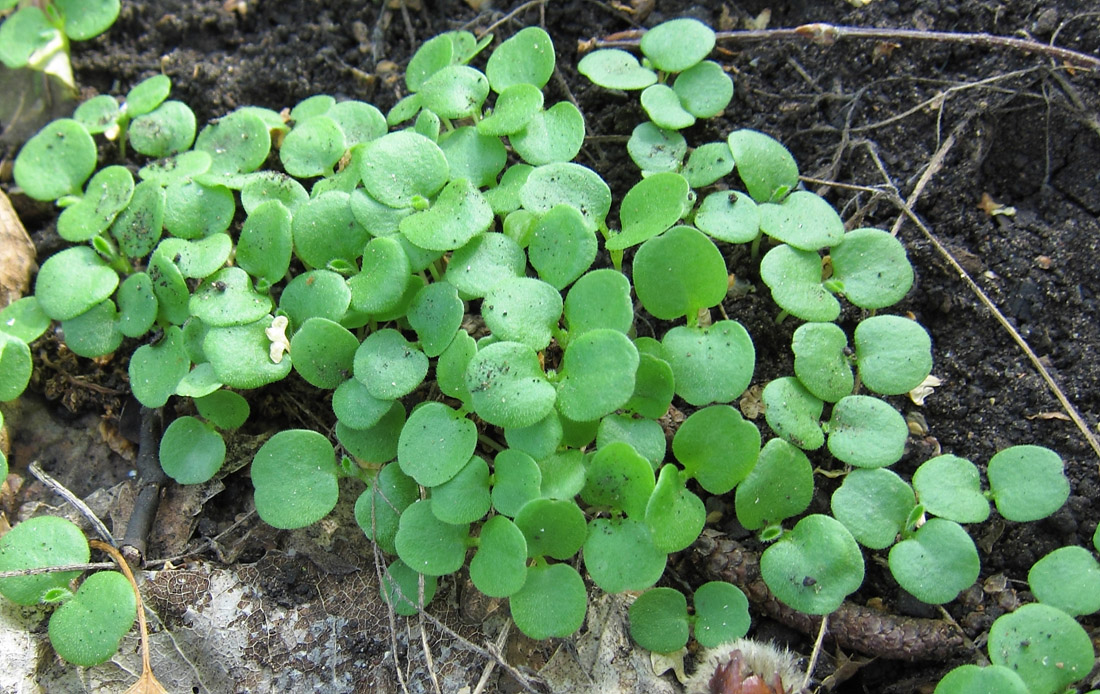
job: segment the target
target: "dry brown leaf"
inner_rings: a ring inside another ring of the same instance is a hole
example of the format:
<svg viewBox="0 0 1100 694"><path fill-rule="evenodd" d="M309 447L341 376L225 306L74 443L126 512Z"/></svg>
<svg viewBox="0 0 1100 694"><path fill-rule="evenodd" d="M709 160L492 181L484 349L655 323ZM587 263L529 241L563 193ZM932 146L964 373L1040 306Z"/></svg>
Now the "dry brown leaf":
<svg viewBox="0 0 1100 694"><path fill-rule="evenodd" d="M157 681L150 670L143 672L140 678L130 688L126 690L126 694L167 694L167 690Z"/></svg>
<svg viewBox="0 0 1100 694"><path fill-rule="evenodd" d="M1066 421L1071 421L1071 418L1063 412L1059 411L1055 411L1051 412L1044 412L1026 416L1026 419L1031 420L1050 420L1054 419Z"/></svg>
<svg viewBox="0 0 1100 694"><path fill-rule="evenodd" d="M30 276L35 268L35 248L24 227L5 193L0 189L0 247L5 251L0 256L0 308L22 297L29 287Z"/></svg>

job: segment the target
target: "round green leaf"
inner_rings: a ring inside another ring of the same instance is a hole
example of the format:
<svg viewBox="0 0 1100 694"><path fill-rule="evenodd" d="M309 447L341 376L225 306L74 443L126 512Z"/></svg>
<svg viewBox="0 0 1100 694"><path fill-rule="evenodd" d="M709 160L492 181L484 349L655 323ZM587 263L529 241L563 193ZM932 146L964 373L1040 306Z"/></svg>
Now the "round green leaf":
<svg viewBox="0 0 1100 694"><path fill-rule="evenodd" d="M163 336L159 343L142 345L133 353L128 367L130 384L134 397L146 407L157 408L165 405L169 397L174 394L179 383L188 373L192 364L184 346L183 333L179 327L171 325L165 328Z"/></svg>
<svg viewBox="0 0 1100 694"><path fill-rule="evenodd" d="M118 316L115 304L110 300L105 300L77 317L61 322L61 329L65 336L66 346L76 355L86 357L97 357L109 354L119 347L123 336L119 329Z"/></svg>
<svg viewBox="0 0 1100 694"><path fill-rule="evenodd" d="M334 391L332 403L333 409L339 421L354 429L366 429L375 425L391 409L392 401L375 398L360 381L354 378L349 378L341 383Z"/></svg>
<svg viewBox="0 0 1100 694"><path fill-rule="evenodd" d="M1032 591L1040 602L1056 607L1073 616L1090 614L1100 610L1100 565L1090 551L1080 546L1065 546L1052 551L1033 565L1028 574L1028 582Z"/></svg>
<svg viewBox="0 0 1100 694"><path fill-rule="evenodd" d="M965 529L955 522L938 518L931 518L910 537L900 542L891 549L889 556L889 564L891 572L900 585L917 599L930 604L942 604L955 599L960 592L968 587L977 579L980 567L980 560L974 543Z"/></svg>
<svg viewBox="0 0 1100 694"><path fill-rule="evenodd" d="M402 512L395 538L395 544L398 555L409 567L425 575L440 576L452 573L461 568L465 560L467 539L470 527L466 524L452 524L439 520L432 510L433 499L415 501Z"/></svg>
<svg viewBox="0 0 1100 694"><path fill-rule="evenodd" d="M236 392L225 390L219 390L195 399L195 404L199 414L219 429L228 430L236 429L243 425L249 416L250 410L247 400Z"/></svg>
<svg viewBox="0 0 1100 694"><path fill-rule="evenodd" d="M272 317L266 316L252 323L228 327L211 327L202 342L202 348L220 381L229 387L245 389L256 388L283 379L291 371L291 359L284 354L279 362L272 361L271 341L266 332L272 325Z"/></svg>
<svg viewBox="0 0 1100 694"><path fill-rule="evenodd" d="M528 176L519 193L520 200L524 208L537 214L545 214L560 204L570 204L580 211L590 229L594 230L604 225L611 203L611 194L608 185L592 170L574 163L552 163L536 167Z"/></svg>
<svg viewBox="0 0 1100 694"><path fill-rule="evenodd" d="M344 381L353 368L354 359L360 343L352 333L337 323L327 319L314 317L302 324L291 340L291 351L294 356L293 366L308 383L319 388L334 389Z"/></svg>
<svg viewBox="0 0 1100 694"><path fill-rule="evenodd" d="M133 195L126 209L122 211L111 225L111 234L117 239L119 254L131 258L139 258L148 255L153 249L161 236L166 220L166 193L156 181L144 181L135 187Z"/></svg>
<svg viewBox="0 0 1100 694"><path fill-rule="evenodd" d="M421 608L429 603L437 591L438 581L437 576L423 576L407 566L404 562L399 559L390 564L383 577L382 594L384 600L393 607L395 613L405 616L412 616L418 613L418 604ZM421 578L423 578L423 599L421 603L420 592Z"/></svg>
<svg viewBox="0 0 1100 694"><path fill-rule="evenodd" d="M825 438L820 424L823 402L808 392L795 377L783 377L769 382L763 390L762 399L766 407L766 419L768 424L777 435L804 450L816 450L824 444Z"/></svg>
<svg viewBox="0 0 1100 694"><path fill-rule="evenodd" d="M401 432L398 445L398 461L403 471L424 487L434 487L451 479L465 466L472 456L477 443L477 429L473 422L457 411L440 402L427 402L413 411Z"/></svg>
<svg viewBox="0 0 1100 694"><path fill-rule="evenodd" d="M179 101L170 100L164 102L153 111L135 118L130 125L128 132L131 144L137 152L154 157L165 157L190 149L196 135L196 121L194 113L187 105Z"/></svg>
<svg viewBox="0 0 1100 694"><path fill-rule="evenodd" d="M528 27L518 32L495 49L486 64L486 75L493 90L500 93L512 86L519 84L530 84L540 89L546 85L553 72L555 61L555 53L553 43L546 31L538 27Z"/></svg>
<svg viewBox="0 0 1100 694"><path fill-rule="evenodd" d="M604 328L589 331L570 341L563 357L560 369L561 379L558 383L558 408L563 415L575 421L588 421L598 419L625 405L634 392L639 357L633 343L621 332Z"/></svg>
<svg viewBox="0 0 1100 694"><path fill-rule="evenodd" d="M1001 515L1008 520L1019 522L1039 520L1052 514L1064 504L1069 494L1069 483L1065 475L1063 461L1057 453L1045 447L1030 445L1019 445L1004 449L993 456L987 467L987 474L993 499Z"/></svg>
<svg viewBox="0 0 1100 694"><path fill-rule="evenodd" d="M667 172L678 172L687 153L686 139L679 132L662 129L647 121L635 127L627 144L627 151L634 162L644 173Z"/></svg>
<svg viewBox="0 0 1100 694"><path fill-rule="evenodd" d="M160 253L153 253L147 269L158 304L158 319L180 325L190 318L189 306L190 290L185 278L173 261L173 257Z"/></svg>
<svg viewBox="0 0 1100 694"><path fill-rule="evenodd" d="M586 504L623 512L629 517L637 519L642 518L655 485L653 467L647 459L638 454L628 442L616 441L600 447L588 463L585 486L580 493Z"/></svg>
<svg viewBox="0 0 1100 694"><path fill-rule="evenodd" d="M366 190L372 197L385 204L396 208L411 207L414 197L429 198L439 191L449 179L449 166L442 150L431 140L415 133L405 131L391 133L369 143L361 167L361 173Z"/></svg>
<svg viewBox="0 0 1100 694"><path fill-rule="evenodd" d="M439 251L453 250L462 247L477 235L486 231L492 223L493 215L491 207L473 183L461 178L450 181L442 191L430 209L415 213L401 220L399 227L401 232L407 239L420 248Z"/></svg>
<svg viewBox="0 0 1100 694"><path fill-rule="evenodd" d="M624 409L652 419L658 419L667 412L673 398L675 385L672 368L667 361L646 353L641 353L635 380L635 390L629 401L624 405Z"/></svg>
<svg viewBox="0 0 1100 694"><path fill-rule="evenodd" d="M831 508L834 517L845 525L859 543L871 549L884 549L894 543L899 533L903 531L916 503L913 489L892 471L884 469L856 469L846 476L843 485L832 495Z"/></svg>
<svg viewBox="0 0 1100 694"><path fill-rule="evenodd" d="M235 259L238 265L252 276L270 285L277 283L286 275L292 255L293 243L291 228L291 213L280 200L270 200L254 207L242 226L236 249Z"/></svg>
<svg viewBox="0 0 1100 694"><path fill-rule="evenodd" d="M571 336L575 337L595 329L609 328L627 334L633 325L634 316L629 280L621 273L609 268L592 270L580 277L569 290L564 302L564 318Z"/></svg>
<svg viewBox="0 0 1100 694"><path fill-rule="evenodd" d="M584 454L580 449L586 447L595 437L596 422L584 423L590 425L587 431L585 426L559 416L563 429L563 446L567 447L552 455L539 459L538 464L540 468L541 480L540 492L543 497L554 499L571 499L580 493L584 487L586 475Z"/></svg>
<svg viewBox="0 0 1100 694"><path fill-rule="evenodd" d="M850 363L845 353L848 343L844 331L834 323L806 323L796 329L792 338L792 350L794 354L794 370L799 380L811 394L827 402L835 402L850 394L854 387L854 377Z"/></svg>
<svg viewBox="0 0 1100 694"><path fill-rule="evenodd" d="M760 450L760 434L755 425L743 419L740 413L732 407L721 405L713 405L696 411L683 422L674 436L672 445L674 454L683 466L687 476L695 478L704 489L713 494L725 494L746 478L756 463Z"/></svg>
<svg viewBox="0 0 1100 694"><path fill-rule="evenodd" d="M529 454L513 448L499 452L494 460L494 481L491 497L493 507L497 512L506 516L513 517L523 508L526 503L540 496L542 476L539 466Z"/></svg>
<svg viewBox="0 0 1100 694"><path fill-rule="evenodd" d="M714 31L698 20L690 18L682 18L665 22L646 32L641 39L640 46L643 53L656 68L665 72L677 73L682 72L702 61L711 51L716 43Z"/></svg>
<svg viewBox="0 0 1100 694"><path fill-rule="evenodd" d="M913 283L914 274L903 245L896 237L882 230L870 228L861 228L846 233L841 243L831 248L830 256L832 261L833 273L832 281L840 284L840 290L847 299L857 306L867 309L881 309L892 305L903 299Z"/></svg>
<svg viewBox="0 0 1100 694"><path fill-rule="evenodd" d="M267 124L256 114L243 110L238 110L202 128L195 142L194 149L208 153L212 160L208 174L219 177L254 171L266 160L271 146L271 138Z"/></svg>
<svg viewBox="0 0 1100 694"><path fill-rule="evenodd" d="M439 144L449 162L452 179L466 178L477 188L493 186L507 162L507 151L500 138L481 133L478 129L471 126L466 126L450 131L439 138Z"/></svg>
<svg viewBox="0 0 1100 694"><path fill-rule="evenodd" d="M112 295L119 282L118 274L88 246L77 246L60 251L49 258L42 265L38 273L35 286L35 295L43 312L53 320L67 320L82 314Z"/></svg>
<svg viewBox="0 0 1100 694"><path fill-rule="evenodd" d="M73 664L88 667L105 662L117 652L124 636L130 631L136 617L137 605L134 590L126 577L115 571L101 571L86 578L73 597L60 606L51 617L48 630L50 642L58 656Z"/></svg>
<svg viewBox="0 0 1100 694"><path fill-rule="evenodd" d="M354 373L356 378L366 386L371 395L379 399L392 400L408 394L423 381L428 369L428 360L424 353L407 341L401 333L393 329L383 329L370 334L358 348L354 356Z"/></svg>
<svg viewBox="0 0 1100 694"><path fill-rule="evenodd" d="M934 694L1028 694L1027 686L1014 671L1006 667L996 665L983 667L977 665L967 664L955 668L942 678L936 687Z"/></svg>
<svg viewBox="0 0 1100 694"><path fill-rule="evenodd" d="M682 173L692 188L696 189L711 185L731 172L734 167L732 155L726 142L713 142L699 146L692 151L683 169ZM735 193L727 192L727 198L732 204ZM707 231L699 222L697 212L696 219L696 225L702 230Z"/></svg>
<svg viewBox="0 0 1100 694"><path fill-rule="evenodd" d="M720 114L729 103L733 95L734 88L732 80L717 62L703 61L682 72L673 83L673 88L684 109L695 117L702 118L712 118Z"/></svg>
<svg viewBox="0 0 1100 694"><path fill-rule="evenodd" d="M542 109L544 98L540 89L532 84L522 82L513 84L502 90L497 98L492 113L477 123L477 132L483 135L497 137L516 133L523 129L536 113Z"/></svg>
<svg viewBox="0 0 1100 694"><path fill-rule="evenodd" d="M454 286L446 283L434 283L425 286L418 291L409 307L407 316L410 324L417 333L420 346L428 357L438 357L451 342L461 325L464 313L463 304Z"/></svg>
<svg viewBox="0 0 1100 694"><path fill-rule="evenodd" d="M527 554L526 542L522 533L513 522L503 516L493 516L482 526L479 538L479 547L469 565L470 578L479 591L490 597L508 597L521 589L526 580L527 570L526 562Z"/></svg>
<svg viewBox="0 0 1100 694"><path fill-rule="evenodd" d="M494 425L515 428L531 426L546 417L553 408L557 396L554 387L547 381L534 350L523 343L503 341L487 345L471 359L466 369L465 384L472 396L472 403L479 416Z"/></svg>
<svg viewBox="0 0 1100 694"><path fill-rule="evenodd" d="M863 554L851 535L840 522L828 516L815 514L803 518L793 529L764 551L760 561L761 574L765 582L780 601L797 610L811 614L829 614L838 608L846 596L856 590L862 583L864 576Z"/></svg>
<svg viewBox="0 0 1100 694"><path fill-rule="evenodd" d="M656 420L613 414L601 418L597 432L597 448L600 449L616 442L627 442L636 452L649 462L654 471L664 461L666 450L666 441L663 428Z"/></svg>
<svg viewBox="0 0 1100 694"><path fill-rule="evenodd" d="M536 458L542 459L550 456L557 450L563 440L563 429L560 418L556 411L552 410L546 417L532 425L520 428L504 428L505 439L509 446Z"/></svg>
<svg viewBox="0 0 1100 694"><path fill-rule="evenodd" d="M116 125L120 112L119 103L115 97L107 94L100 94L81 103L73 113L73 118L79 122L92 134L99 134L104 132Z"/></svg>
<svg viewBox="0 0 1100 694"><path fill-rule="evenodd" d="M419 499L419 488L413 479L405 475L396 464L391 463L383 466L371 482L370 489L365 490L357 499L354 510L356 521L368 538L374 540L383 551L389 554L397 554L394 542L401 513L410 505Z"/></svg>
<svg viewBox="0 0 1100 694"><path fill-rule="evenodd" d="M489 92L489 81L483 73L466 65L449 65L435 72L421 87L419 91L423 107L431 111L441 118L454 119L470 117L478 113Z"/></svg>
<svg viewBox="0 0 1100 694"><path fill-rule="evenodd" d="M676 393L692 405L701 406L716 402L729 402L740 396L750 384L755 364L755 351L751 339L743 326L735 321L723 320L704 328L677 326L666 333L662 342L668 362L674 375Z"/></svg>
<svg viewBox="0 0 1100 694"><path fill-rule="evenodd" d="M673 465L663 465L660 470L654 491L647 503L645 514L645 521L648 526L656 548L665 552L676 552L690 546L698 537L703 528L706 518L706 510L702 500L685 487L686 477Z"/></svg>
<svg viewBox="0 0 1100 694"><path fill-rule="evenodd" d="M392 237L378 237L370 240L362 252L362 267L359 273L349 279L347 285L351 292L350 306L357 311L373 314L388 312L400 305L411 270L409 260L400 242Z"/></svg>
<svg viewBox="0 0 1100 694"><path fill-rule="evenodd" d="M789 151L775 139L763 133L747 129L741 129L729 134L728 141L738 173L748 192L756 202L763 203L779 201L798 185L798 167Z"/></svg>
<svg viewBox="0 0 1100 694"><path fill-rule="evenodd" d="M844 397L834 405L831 417L828 423L828 448L837 459L856 467L882 467L901 460L909 433L905 420L895 408L883 400L871 396L853 395Z"/></svg>
<svg viewBox="0 0 1100 694"><path fill-rule="evenodd" d="M466 406L472 406L472 396L465 384L465 376L468 364L477 351L476 341L464 330L460 329L451 342L438 359L435 372L437 385L444 394L462 401Z"/></svg>
<svg viewBox="0 0 1100 694"><path fill-rule="evenodd" d="M384 401L388 406L381 416L372 424L361 429L353 428L342 420L337 422L336 433L338 441L356 459L368 465L375 465L393 460L397 455L400 435L406 422L406 410L400 401Z"/></svg>
<svg viewBox="0 0 1100 694"><path fill-rule="evenodd" d="M0 310L0 331L25 342L29 344L42 335L50 327L50 318L43 312L36 297L28 296L16 300Z"/></svg>
<svg viewBox="0 0 1100 694"><path fill-rule="evenodd" d="M221 436L211 425L191 416L186 416L175 419L166 429L161 439L159 453L161 465L165 473L179 484L198 484L210 480L220 469L225 460L226 450L225 443Z"/></svg>
<svg viewBox="0 0 1100 694"><path fill-rule="evenodd" d="M37 200L53 200L69 194L79 194L85 182L95 169L97 158L96 146L90 134L79 122L71 119L59 119L48 124L25 144L16 158L13 170L14 180L27 196ZM11 22L10 18L4 23L5 27ZM37 8L29 10L41 14Z"/></svg>
<svg viewBox="0 0 1100 694"><path fill-rule="evenodd" d="M979 471L970 461L951 455L940 455L926 461L914 473L912 483L922 504L929 513L960 523L980 523L988 518L990 511L989 501L982 492Z"/></svg>
<svg viewBox="0 0 1100 694"><path fill-rule="evenodd" d="M324 113L326 117L331 118L339 126L345 137L346 146L350 148L355 145L373 140L387 133L388 127L383 114L374 106L360 101L348 100L335 104Z"/></svg>
<svg viewBox="0 0 1100 694"><path fill-rule="evenodd" d="M674 320L683 316L695 316L700 309L706 309L719 304L725 297L729 281L724 260L714 243L697 230L683 225L648 240L638 249L633 265L633 282L640 302L647 311L659 319Z"/></svg>
<svg viewBox="0 0 1100 694"><path fill-rule="evenodd" d="M169 95L171 88L171 80L167 75L159 74L145 79L132 87L128 92L125 98L125 110L132 117L151 112L161 104ZM68 0L75 3L77 0Z"/></svg>
<svg viewBox="0 0 1100 694"><path fill-rule="evenodd" d="M583 554L585 566L594 583L607 593L618 593L629 590L643 590L652 586L663 575L668 555L656 548L647 526L642 520L627 518L613 519L599 518L591 521Z"/></svg>
<svg viewBox="0 0 1100 694"><path fill-rule="evenodd" d="M538 640L554 637L566 637L578 630L583 623L587 605L587 592L583 580L576 570L566 564L542 565L529 567L523 588L510 596L510 610L516 626L530 638Z"/></svg>
<svg viewBox="0 0 1100 694"><path fill-rule="evenodd" d="M680 591L666 587L659 587L647 591L638 597L631 605L628 612L631 636L641 647L656 653L671 653L679 650L686 645L689 637L689 622L686 599Z"/></svg>
<svg viewBox="0 0 1100 694"><path fill-rule="evenodd" d="M449 480L432 488L432 510L438 519L456 525L476 522L483 518L490 508L491 504L489 485L490 472L487 463L476 454L456 475Z"/></svg>
<svg viewBox="0 0 1100 694"><path fill-rule="evenodd" d="M215 327L243 325L260 319L272 309L270 298L253 290L250 276L241 268L230 266L222 269L210 276L195 292L190 299L189 306L191 313L208 325Z"/></svg>
<svg viewBox="0 0 1100 694"><path fill-rule="evenodd" d="M19 523L0 538L0 572L23 569L86 563L91 555L84 533L70 520L54 516L38 516ZM0 579L0 594L19 605L36 606L49 591L64 589L79 576L80 571L65 571L26 576L19 576Z"/></svg>
<svg viewBox="0 0 1100 694"><path fill-rule="evenodd" d="M315 431L290 429L277 432L256 453L250 470L255 492L255 507L261 519L276 528L289 529L304 527L321 519L335 507L339 495L338 480L339 470L332 445L325 436Z"/></svg>
<svg viewBox="0 0 1100 694"><path fill-rule="evenodd" d="M505 280L523 276L526 265L526 260L522 248L513 240L501 233L484 233L476 236L463 246L452 253L445 277L446 281L454 286L467 297L475 298L483 297L499 283Z"/></svg>
<svg viewBox="0 0 1100 694"><path fill-rule="evenodd" d="M990 658L994 665L1000 665L1015 671L1025 683L1030 694L1053 694L1063 691L1068 685L1085 677L1094 666L1094 649L1087 632L1075 619L1060 610L1050 606L1036 603L1024 605L1013 612L997 619L990 630L988 644Z"/></svg>
<svg viewBox="0 0 1100 694"><path fill-rule="evenodd" d="M521 342L536 350L541 350L549 345L552 333L562 315L563 303L560 293L550 284L534 278L520 277L503 281L495 286L485 297L482 306L482 315L486 324L498 339Z"/></svg>
<svg viewBox="0 0 1100 694"><path fill-rule="evenodd" d="M233 192L223 185L207 185L191 180L182 180L170 183L165 190L164 226L172 234L182 238L195 239L226 231L233 220L236 208Z"/></svg>
<svg viewBox="0 0 1100 694"><path fill-rule="evenodd" d="M337 273L327 270L313 270L298 275L286 285L280 297L279 309L287 314L293 324L300 325L313 316L338 321L343 317L350 303L351 293L345 280Z"/></svg>
<svg viewBox="0 0 1100 694"><path fill-rule="evenodd" d="M222 388L223 384L218 379L210 362L204 362L198 364L181 379L177 385L175 394L185 397L198 398L208 395ZM186 344L187 340L186 333L184 333L185 352L187 348Z"/></svg>
<svg viewBox="0 0 1100 694"><path fill-rule="evenodd" d="M212 161L210 154L202 151L190 150L175 156L165 158L151 163L139 169L138 174L144 180L155 180L164 185L205 174L210 168Z"/></svg>
<svg viewBox="0 0 1100 694"><path fill-rule="evenodd" d="M669 130L680 130L694 125L696 121L695 117L682 107L679 95L670 87L664 84L654 84L643 90L640 99L643 108L653 123L661 128Z"/></svg>
<svg viewBox="0 0 1100 694"><path fill-rule="evenodd" d="M348 194L337 191L328 191L299 206L292 216L292 232L295 254L311 268L325 268L331 263L351 267L362 253L370 237L369 232L358 224L351 210Z"/></svg>
<svg viewBox="0 0 1100 694"><path fill-rule="evenodd" d="M557 162L569 162L576 157L583 143L585 134L585 125L584 118L578 108L568 101L562 101L545 110L536 111L527 121L523 128L509 135L509 140L514 150L526 163L536 166Z"/></svg>
<svg viewBox="0 0 1100 694"><path fill-rule="evenodd" d="M897 395L906 393L920 385L929 374L932 368L931 341L927 331L917 322L900 316L878 315L865 319L856 327L853 338L860 377L865 386L875 392L887 395Z"/></svg>
<svg viewBox="0 0 1100 694"><path fill-rule="evenodd" d="M0 331L0 401L7 402L20 396L28 385L33 369L33 363L29 346L22 340Z"/></svg>
<svg viewBox="0 0 1100 694"><path fill-rule="evenodd" d="M747 243L757 238L760 233L760 219L758 206L748 195L734 191L718 191L707 196L700 205L695 214L694 223L701 230L713 238L731 243ZM728 146L723 143L718 143L728 152ZM688 168L693 163L689 159ZM695 158L694 151L691 159ZM687 168L684 176L688 175Z"/></svg>
<svg viewBox="0 0 1100 694"><path fill-rule="evenodd" d="M780 203L765 202L758 207L760 218L760 228L762 232L797 249L805 251L816 251L822 248L838 245L844 236L844 224L832 206L820 196L808 191L794 191Z"/></svg>
<svg viewBox="0 0 1100 694"><path fill-rule="evenodd" d="M650 175L632 187L623 198L620 210L621 232L609 238L605 246L610 250L621 250L641 243L667 230L683 216L690 191L687 180L678 173L662 172Z"/></svg>
<svg viewBox="0 0 1100 694"><path fill-rule="evenodd" d="M172 259L184 277L191 278L207 278L225 264L233 250L233 243L228 233L214 233L206 237L191 241L178 238L165 238L158 246L156 252Z"/></svg>
<svg viewBox="0 0 1100 694"><path fill-rule="evenodd" d="M827 322L835 320L840 314L840 304L832 294L828 292L822 284L822 261L817 252L800 250L783 243L768 251L760 264L760 277L771 290L773 300L785 311L806 321Z"/></svg>
<svg viewBox="0 0 1100 694"><path fill-rule="evenodd" d="M345 153L346 143L344 133L340 127L333 119L323 115L319 115L300 122L286 135L280 148L280 159L287 173L298 178L307 178L325 175L332 175L334 166Z"/></svg>
<svg viewBox="0 0 1100 694"><path fill-rule="evenodd" d="M261 205L267 202L281 202L287 209L292 211L310 198L304 187L298 181L283 173L274 171L262 171L250 175L250 179L240 191L242 205L246 212L250 215Z"/></svg>
<svg viewBox="0 0 1100 694"><path fill-rule="evenodd" d="M572 500L540 498L531 501L524 505L515 516L515 524L523 533L526 540L529 557L542 557L547 556L561 560L569 559L580 550L586 539L587 527L583 512Z"/></svg>
<svg viewBox="0 0 1100 694"><path fill-rule="evenodd" d="M806 510L812 500L814 484L812 464L801 450L781 439L771 439L763 448L754 467L736 489L735 504L738 521L748 530L757 530L770 525L775 525Z"/></svg>
<svg viewBox="0 0 1100 694"><path fill-rule="evenodd" d="M519 209L520 205L519 192L533 168L529 164L517 163L508 167L503 173L497 186L485 192L485 196L490 202L495 214L506 215Z"/></svg>
<svg viewBox="0 0 1100 694"><path fill-rule="evenodd" d="M130 202L135 187L132 175L124 166L109 166L96 173L87 184L84 197L78 202L63 210L57 221L58 234L64 239L73 243L86 241L107 229Z"/></svg>
<svg viewBox="0 0 1100 694"><path fill-rule="evenodd" d="M642 67L634 55L619 49L601 49L584 56L577 65L577 70L598 85L610 89L635 90L643 89L657 82L657 74L652 70Z"/></svg>
<svg viewBox="0 0 1100 694"><path fill-rule="evenodd" d="M696 618L694 629L695 638L703 647L714 648L742 637L747 633L751 623L747 597L738 587L723 581L712 581L702 585L696 590L693 600Z"/></svg>

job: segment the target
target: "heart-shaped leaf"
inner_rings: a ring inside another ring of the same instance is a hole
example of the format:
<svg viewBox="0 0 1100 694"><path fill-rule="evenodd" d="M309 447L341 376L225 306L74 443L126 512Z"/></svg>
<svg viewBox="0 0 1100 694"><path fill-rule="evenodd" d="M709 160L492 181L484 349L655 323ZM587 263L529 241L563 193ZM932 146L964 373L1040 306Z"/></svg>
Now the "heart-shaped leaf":
<svg viewBox="0 0 1100 694"><path fill-rule="evenodd" d="M828 516L815 514L803 518L793 529L764 551L760 561L761 574L765 582L780 601L797 610L811 614L829 614L839 607L847 595L855 591L863 583L864 567L862 552L852 536L840 522Z"/></svg>

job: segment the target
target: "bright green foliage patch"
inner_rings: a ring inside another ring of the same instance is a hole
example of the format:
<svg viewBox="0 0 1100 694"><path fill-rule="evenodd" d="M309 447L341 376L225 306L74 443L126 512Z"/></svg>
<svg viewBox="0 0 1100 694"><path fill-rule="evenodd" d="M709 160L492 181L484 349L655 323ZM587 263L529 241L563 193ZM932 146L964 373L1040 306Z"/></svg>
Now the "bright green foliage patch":
<svg viewBox="0 0 1100 694"><path fill-rule="evenodd" d="M84 563L89 560L90 553L87 541L78 527L69 520L53 516L39 516L18 524L0 539L0 571ZM77 570L0 579L0 594L19 605L35 605L51 590L65 589L79 574Z"/></svg>

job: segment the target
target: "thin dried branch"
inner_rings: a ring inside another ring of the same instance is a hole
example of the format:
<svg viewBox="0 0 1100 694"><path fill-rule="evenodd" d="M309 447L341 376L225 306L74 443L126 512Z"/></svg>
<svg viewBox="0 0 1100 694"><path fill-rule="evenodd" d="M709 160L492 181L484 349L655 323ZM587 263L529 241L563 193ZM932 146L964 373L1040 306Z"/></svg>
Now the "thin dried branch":
<svg viewBox="0 0 1100 694"><path fill-rule="evenodd" d="M112 546L117 545L114 537L104 524L88 506L72 492L42 469L37 461L32 461L28 468L31 474L70 504L95 530L97 534Z"/></svg>

